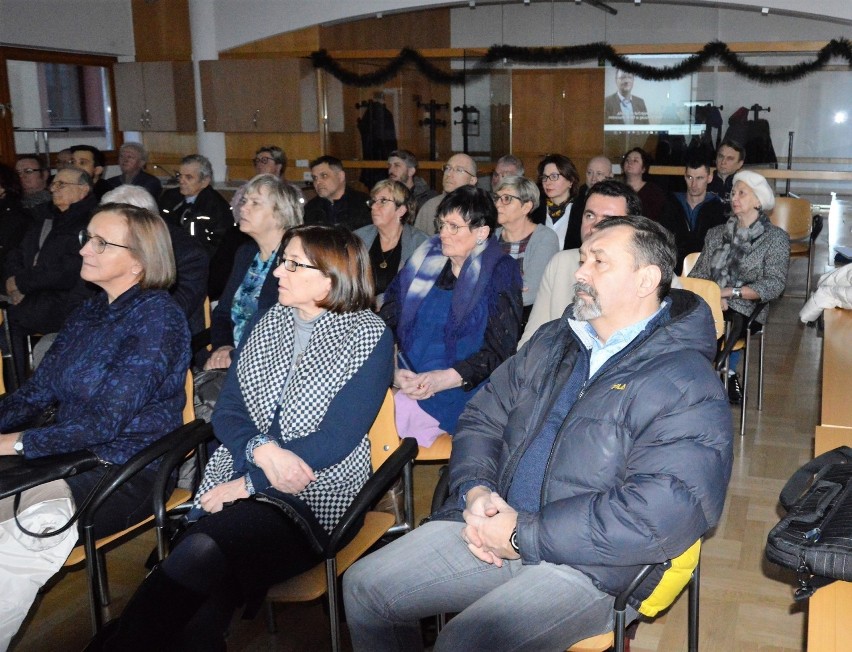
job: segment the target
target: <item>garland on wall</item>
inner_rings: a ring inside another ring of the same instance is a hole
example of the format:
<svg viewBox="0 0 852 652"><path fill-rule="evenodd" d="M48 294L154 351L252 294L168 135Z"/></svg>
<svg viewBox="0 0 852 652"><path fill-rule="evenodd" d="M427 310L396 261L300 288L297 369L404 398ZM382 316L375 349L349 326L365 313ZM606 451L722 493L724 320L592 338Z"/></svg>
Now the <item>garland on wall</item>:
<svg viewBox="0 0 852 652"><path fill-rule="evenodd" d="M346 70L323 49L310 54L314 67L325 70L346 85L361 87L379 86L395 77L406 64L412 64L424 76L432 82L449 85L463 84L469 78L490 73L490 64L504 61L528 64L576 64L590 61L607 62L613 67L632 73L641 78L652 81L668 81L682 78L695 73L716 59L735 73L756 82L768 84L787 83L798 80L825 68L833 57L843 59L852 67L852 44L846 37L832 40L819 51L814 59L790 65L767 67L747 63L742 57L730 50L725 43L718 41L709 42L699 51L673 66L655 67L640 63L618 54L607 42L557 48L531 48L501 45L490 47L484 58L479 60L471 69L450 72L441 69L414 49L403 48L397 56L380 69L366 74L360 74Z"/></svg>

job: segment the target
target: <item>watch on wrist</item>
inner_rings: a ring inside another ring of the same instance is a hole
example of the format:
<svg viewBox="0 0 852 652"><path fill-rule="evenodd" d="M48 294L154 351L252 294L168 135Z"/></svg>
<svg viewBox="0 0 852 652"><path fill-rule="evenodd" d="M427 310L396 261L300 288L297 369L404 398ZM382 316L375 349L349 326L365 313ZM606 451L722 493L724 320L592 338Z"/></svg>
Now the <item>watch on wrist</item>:
<svg viewBox="0 0 852 652"><path fill-rule="evenodd" d="M736 287L732 289L732 295L731 293L732 298L739 299L743 298L742 297L742 288L738 287Z"/></svg>
<svg viewBox="0 0 852 652"><path fill-rule="evenodd" d="M13 445L13 448L16 454L23 457L24 452L22 438L22 432L17 438Z"/></svg>
<svg viewBox="0 0 852 652"><path fill-rule="evenodd" d="M511 533L509 541L510 545L515 552L519 554L519 547L517 541L517 527L515 527Z"/></svg>

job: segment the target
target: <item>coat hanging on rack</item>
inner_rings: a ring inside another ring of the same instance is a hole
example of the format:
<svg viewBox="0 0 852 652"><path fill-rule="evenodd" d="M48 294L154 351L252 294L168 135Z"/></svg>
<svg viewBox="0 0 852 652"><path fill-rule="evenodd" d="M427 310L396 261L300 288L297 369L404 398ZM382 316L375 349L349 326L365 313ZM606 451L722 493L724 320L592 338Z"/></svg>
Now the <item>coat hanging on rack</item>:
<svg viewBox="0 0 852 652"><path fill-rule="evenodd" d="M393 115L383 101L373 100L367 100L356 104L356 108L365 108L364 112L358 120L357 125L361 135L362 147L362 159L367 160L386 160L392 151L397 150L397 142L394 119ZM378 181L387 177L387 172L383 169L363 169L360 179L369 189Z"/></svg>

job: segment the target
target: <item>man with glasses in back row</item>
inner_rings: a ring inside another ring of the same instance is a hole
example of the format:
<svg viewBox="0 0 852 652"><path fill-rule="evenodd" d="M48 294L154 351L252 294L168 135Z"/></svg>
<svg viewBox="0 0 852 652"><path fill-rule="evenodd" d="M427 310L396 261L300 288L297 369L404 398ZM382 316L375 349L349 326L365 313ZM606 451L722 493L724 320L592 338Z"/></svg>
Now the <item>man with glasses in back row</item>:
<svg viewBox="0 0 852 652"><path fill-rule="evenodd" d="M477 163L469 156L463 153L459 153L452 156L443 167L443 193L427 201L418 212L414 226L430 236L435 234L435 220L437 209L440 203L447 194L464 185L477 186Z"/></svg>
<svg viewBox="0 0 852 652"><path fill-rule="evenodd" d="M38 205L50 202L52 197L47 185L49 174L49 169L41 155L23 155L18 157L15 168L21 183L23 194L20 204L27 209L31 209Z"/></svg>
<svg viewBox="0 0 852 652"><path fill-rule="evenodd" d="M57 332L75 306L71 300L72 291L79 281L81 265L79 232L86 227L92 210L97 204L97 198L93 195L93 179L83 170L75 168L63 168L57 172L50 186L52 201L32 208L33 221L18 247L10 251L6 259L3 272L4 289L9 300L8 316L15 367L19 383L25 379L27 354L26 337L31 334Z"/></svg>

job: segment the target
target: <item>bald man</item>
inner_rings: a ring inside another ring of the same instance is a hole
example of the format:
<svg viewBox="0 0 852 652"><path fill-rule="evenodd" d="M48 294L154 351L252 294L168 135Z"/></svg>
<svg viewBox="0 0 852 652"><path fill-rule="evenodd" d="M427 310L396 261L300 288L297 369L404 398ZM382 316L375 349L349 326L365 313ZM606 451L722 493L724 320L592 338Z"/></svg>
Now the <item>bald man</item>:
<svg viewBox="0 0 852 652"><path fill-rule="evenodd" d="M443 193L427 201L418 212L414 226L429 235L435 235L435 228L434 224L437 208L443 198L449 193L464 185L476 186L477 182L477 164L469 155L462 153L452 155L443 168Z"/></svg>

